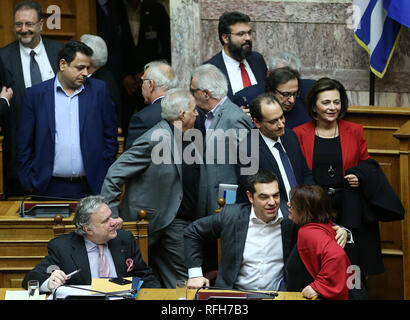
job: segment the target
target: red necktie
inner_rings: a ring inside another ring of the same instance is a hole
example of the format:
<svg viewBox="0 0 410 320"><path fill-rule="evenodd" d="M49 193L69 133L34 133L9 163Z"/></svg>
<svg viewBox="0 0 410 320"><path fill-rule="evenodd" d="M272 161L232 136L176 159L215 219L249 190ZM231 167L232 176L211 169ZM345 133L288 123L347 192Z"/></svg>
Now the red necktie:
<svg viewBox="0 0 410 320"><path fill-rule="evenodd" d="M248 74L243 63L240 63L241 74L243 83L243 87L245 88L251 86L251 82Z"/></svg>

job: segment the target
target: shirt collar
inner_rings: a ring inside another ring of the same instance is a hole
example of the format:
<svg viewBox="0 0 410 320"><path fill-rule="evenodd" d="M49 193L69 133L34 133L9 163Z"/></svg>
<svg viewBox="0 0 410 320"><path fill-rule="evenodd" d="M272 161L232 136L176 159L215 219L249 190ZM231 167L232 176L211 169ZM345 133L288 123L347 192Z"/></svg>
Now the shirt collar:
<svg viewBox="0 0 410 320"><path fill-rule="evenodd" d="M43 44L42 39L40 36L40 41L38 45L33 49L24 46L19 42L19 45L20 49L25 55L30 56L30 52L33 50L35 51L36 55L42 54L41 53L43 48Z"/></svg>
<svg viewBox="0 0 410 320"><path fill-rule="evenodd" d="M54 88L55 91L56 93L59 88L66 96L69 96L64 89L58 78L58 72L56 76L55 75L55 79ZM81 85L80 87L75 90L73 95L70 97L73 97L78 94L82 91L84 90L84 85Z"/></svg>
<svg viewBox="0 0 410 320"><path fill-rule="evenodd" d="M268 145L269 149L273 148L276 143L278 142L283 146L282 142L281 141L281 137L278 137L276 141L271 138L270 138L266 136L260 131L259 132L267 145Z"/></svg>
<svg viewBox="0 0 410 320"><path fill-rule="evenodd" d="M240 63L242 63L246 64L246 59L244 59L240 62L232 58L226 54L224 48L222 48L222 56L225 63L236 67L239 68Z"/></svg>
<svg viewBox="0 0 410 320"><path fill-rule="evenodd" d="M87 252L89 252L93 251L97 249L98 251L98 245L93 242L86 237L84 235L84 240Z"/></svg>
<svg viewBox="0 0 410 320"><path fill-rule="evenodd" d="M207 116L210 112L212 114L211 119L214 117L220 108L220 107L225 101L227 97L226 95L225 97L221 99L215 107L207 113L206 114Z"/></svg>
<svg viewBox="0 0 410 320"><path fill-rule="evenodd" d="M275 225L280 224L283 219L283 217L280 207L275 218L271 221L267 223L266 223L257 217L254 210L254 206L252 205L250 217L250 223L257 224L271 225Z"/></svg>

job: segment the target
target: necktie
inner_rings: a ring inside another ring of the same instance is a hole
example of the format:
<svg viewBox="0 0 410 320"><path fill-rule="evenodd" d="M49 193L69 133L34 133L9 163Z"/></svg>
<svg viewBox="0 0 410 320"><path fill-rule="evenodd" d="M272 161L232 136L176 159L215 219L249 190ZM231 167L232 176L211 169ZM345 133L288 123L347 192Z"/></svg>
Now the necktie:
<svg viewBox="0 0 410 320"><path fill-rule="evenodd" d="M30 70L31 82L32 86L34 85L42 82L41 74L38 63L37 62L34 57L36 54L34 50L33 49L30 53Z"/></svg>
<svg viewBox="0 0 410 320"><path fill-rule="evenodd" d="M251 82L248 74L243 63L240 63L241 74L243 83L243 87L245 88L251 86Z"/></svg>
<svg viewBox="0 0 410 320"><path fill-rule="evenodd" d="M275 143L274 147L278 149L280 155L281 161L285 170L289 183L291 188L295 187L297 184L295 176L289 159L282 146L278 141L277 143Z"/></svg>
<svg viewBox="0 0 410 320"><path fill-rule="evenodd" d="M108 261L104 253L104 245L98 245L99 251L99 276L102 277L109 277L110 275L110 270Z"/></svg>

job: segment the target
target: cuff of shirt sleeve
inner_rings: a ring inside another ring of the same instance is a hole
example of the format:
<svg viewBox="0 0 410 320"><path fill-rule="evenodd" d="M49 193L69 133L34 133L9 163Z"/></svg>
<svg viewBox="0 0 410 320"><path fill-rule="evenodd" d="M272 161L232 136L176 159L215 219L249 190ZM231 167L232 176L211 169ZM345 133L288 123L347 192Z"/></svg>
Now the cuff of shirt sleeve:
<svg viewBox="0 0 410 320"><path fill-rule="evenodd" d="M5 97L0 97L0 98L5 99L9 107L10 107L10 103L8 99Z"/></svg>
<svg viewBox="0 0 410 320"><path fill-rule="evenodd" d="M44 281L40 287L40 292L47 292L45 293L51 292L48 287L48 285L50 278L48 278L48 279Z"/></svg>
<svg viewBox="0 0 410 320"><path fill-rule="evenodd" d="M201 269L201 267L196 267L192 268L189 268L188 270L188 274L189 278L199 277L203 277L202 267Z"/></svg>

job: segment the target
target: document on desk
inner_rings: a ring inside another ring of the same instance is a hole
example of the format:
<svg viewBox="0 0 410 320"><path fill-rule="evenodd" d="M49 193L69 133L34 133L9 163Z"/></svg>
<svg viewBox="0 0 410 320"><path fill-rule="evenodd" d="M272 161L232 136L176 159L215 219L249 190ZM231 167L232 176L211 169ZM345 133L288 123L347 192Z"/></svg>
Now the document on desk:
<svg viewBox="0 0 410 320"><path fill-rule="evenodd" d="M57 288L56 299L64 299L68 296L88 296L92 294L90 291L74 288L70 287L62 286ZM91 285L79 285L76 287L87 289L91 289ZM53 298L53 294L50 294L47 300L52 300Z"/></svg>
<svg viewBox="0 0 410 320"><path fill-rule="evenodd" d="M24 290L7 290L5 296L5 300L28 300L28 291ZM38 298L34 299L30 299L33 300L44 300L46 299L46 295L39 295Z"/></svg>

